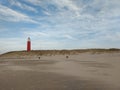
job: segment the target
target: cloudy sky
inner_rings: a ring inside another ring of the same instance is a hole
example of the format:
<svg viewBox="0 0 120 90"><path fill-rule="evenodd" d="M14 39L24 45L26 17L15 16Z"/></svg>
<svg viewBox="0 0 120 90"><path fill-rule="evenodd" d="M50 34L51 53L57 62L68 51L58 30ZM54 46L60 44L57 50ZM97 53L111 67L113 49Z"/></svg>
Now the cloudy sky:
<svg viewBox="0 0 120 90"><path fill-rule="evenodd" d="M40 49L70 49L91 48L120 48L120 0L0 0L0 53L16 50L25 50L26 48L26 42L28 37L30 37L32 42L32 48L33 50Z"/></svg>

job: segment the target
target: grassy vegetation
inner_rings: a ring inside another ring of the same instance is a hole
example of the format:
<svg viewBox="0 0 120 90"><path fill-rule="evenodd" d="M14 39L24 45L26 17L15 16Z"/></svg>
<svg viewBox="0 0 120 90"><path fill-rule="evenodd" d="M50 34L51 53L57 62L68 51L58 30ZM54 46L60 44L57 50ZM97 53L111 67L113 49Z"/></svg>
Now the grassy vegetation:
<svg viewBox="0 0 120 90"><path fill-rule="evenodd" d="M5 57L10 56L37 56L48 55L52 56L50 55L71 55L75 54L84 53L88 52L92 54L94 54L98 53L96 54L105 53L120 52L120 49L112 48L108 49L81 49L67 50L33 50L29 52L25 51L14 51L3 54L0 56L7 56Z"/></svg>

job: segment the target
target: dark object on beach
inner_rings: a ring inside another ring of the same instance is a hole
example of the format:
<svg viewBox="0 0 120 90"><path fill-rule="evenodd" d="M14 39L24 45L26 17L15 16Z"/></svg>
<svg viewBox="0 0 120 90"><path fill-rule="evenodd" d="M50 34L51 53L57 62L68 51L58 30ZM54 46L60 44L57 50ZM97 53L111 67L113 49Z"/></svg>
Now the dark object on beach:
<svg viewBox="0 0 120 90"><path fill-rule="evenodd" d="M39 57L38 57L39 59L41 58Z"/></svg>
<svg viewBox="0 0 120 90"><path fill-rule="evenodd" d="M66 58L69 58L67 55Z"/></svg>

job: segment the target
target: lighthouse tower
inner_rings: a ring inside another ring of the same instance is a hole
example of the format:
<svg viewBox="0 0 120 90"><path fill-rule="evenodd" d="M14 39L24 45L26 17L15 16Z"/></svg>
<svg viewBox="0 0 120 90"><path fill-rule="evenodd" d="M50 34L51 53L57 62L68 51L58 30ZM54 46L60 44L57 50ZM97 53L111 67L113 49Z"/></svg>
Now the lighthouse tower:
<svg viewBox="0 0 120 90"><path fill-rule="evenodd" d="M27 50L28 52L31 51L31 42L30 37L28 37L27 46Z"/></svg>

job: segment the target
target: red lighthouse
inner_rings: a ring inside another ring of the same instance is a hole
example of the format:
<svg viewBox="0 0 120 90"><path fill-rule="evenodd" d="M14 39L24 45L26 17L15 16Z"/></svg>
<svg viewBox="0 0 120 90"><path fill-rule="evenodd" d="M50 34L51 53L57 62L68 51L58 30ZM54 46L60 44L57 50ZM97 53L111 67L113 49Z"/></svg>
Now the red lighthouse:
<svg viewBox="0 0 120 90"><path fill-rule="evenodd" d="M31 44L30 37L28 37L27 46L27 51L31 51Z"/></svg>

